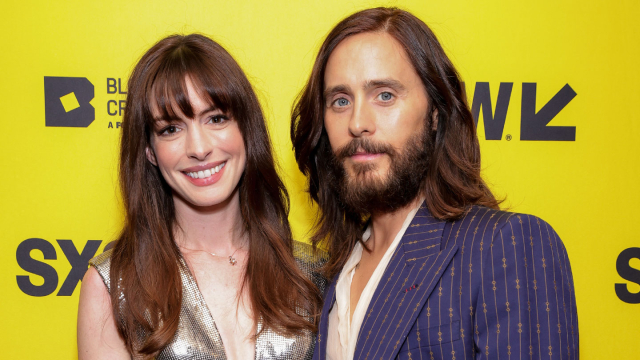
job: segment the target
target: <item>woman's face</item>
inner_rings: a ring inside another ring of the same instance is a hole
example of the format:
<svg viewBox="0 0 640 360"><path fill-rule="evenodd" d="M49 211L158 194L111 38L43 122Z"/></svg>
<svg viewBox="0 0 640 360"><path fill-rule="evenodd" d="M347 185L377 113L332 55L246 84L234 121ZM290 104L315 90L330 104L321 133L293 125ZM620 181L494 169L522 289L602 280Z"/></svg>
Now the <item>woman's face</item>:
<svg viewBox="0 0 640 360"><path fill-rule="evenodd" d="M193 206L204 207L218 205L231 198L244 171L246 160L245 146L237 122L208 102L199 97L188 77L186 81L189 100L193 109L194 117L188 118L178 110L176 119L161 119L161 113L158 108L153 110L153 115L156 121L151 138L151 148L146 149L148 160L159 168L165 180L173 190L174 201L183 201Z"/></svg>

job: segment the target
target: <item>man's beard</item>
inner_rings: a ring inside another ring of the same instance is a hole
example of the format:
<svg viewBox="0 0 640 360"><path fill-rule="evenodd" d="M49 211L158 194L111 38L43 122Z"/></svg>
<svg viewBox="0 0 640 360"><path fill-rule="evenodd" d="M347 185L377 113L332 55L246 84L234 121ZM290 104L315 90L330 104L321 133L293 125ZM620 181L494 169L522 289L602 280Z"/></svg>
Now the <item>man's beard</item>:
<svg viewBox="0 0 640 360"><path fill-rule="evenodd" d="M335 180L330 182L330 186L338 195L341 203L346 207L348 211L363 215L387 213L397 210L411 203L418 195L422 187L429 166L431 149L428 133L426 129L420 133L417 133L408 140L401 153L388 144L374 142L367 138L356 138L335 153L331 152L328 170L330 174L329 178ZM388 155L390 159L388 174L380 176L374 174L377 164L367 163L358 163L352 164L352 175L345 168L344 160L356 153L359 149L369 153L379 153Z"/></svg>

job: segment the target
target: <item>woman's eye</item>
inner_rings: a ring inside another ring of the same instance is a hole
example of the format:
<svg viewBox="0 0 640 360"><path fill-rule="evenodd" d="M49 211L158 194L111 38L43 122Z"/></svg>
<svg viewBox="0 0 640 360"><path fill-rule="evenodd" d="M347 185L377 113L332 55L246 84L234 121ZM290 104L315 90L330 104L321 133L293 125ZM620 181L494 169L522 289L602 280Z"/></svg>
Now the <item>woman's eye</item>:
<svg viewBox="0 0 640 360"><path fill-rule="evenodd" d="M348 100L344 98L339 98L334 101L334 104L338 106L339 107L344 107L349 105L350 104Z"/></svg>
<svg viewBox="0 0 640 360"><path fill-rule="evenodd" d="M180 130L177 126L171 125L169 126L168 126L159 131L159 134L167 136L168 135L172 135L180 131Z"/></svg>
<svg viewBox="0 0 640 360"><path fill-rule="evenodd" d="M230 119L225 115L214 115L209 118L209 122L215 124L221 124Z"/></svg>
<svg viewBox="0 0 640 360"><path fill-rule="evenodd" d="M389 92L383 92L378 95L378 97L383 101L389 101L393 99L393 95Z"/></svg>

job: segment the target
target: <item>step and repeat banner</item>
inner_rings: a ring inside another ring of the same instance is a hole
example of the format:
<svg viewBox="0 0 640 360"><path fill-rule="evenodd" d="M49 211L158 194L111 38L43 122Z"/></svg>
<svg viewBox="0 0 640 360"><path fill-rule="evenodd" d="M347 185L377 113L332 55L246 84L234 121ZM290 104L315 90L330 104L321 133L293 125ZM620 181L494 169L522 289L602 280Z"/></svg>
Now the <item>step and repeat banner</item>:
<svg viewBox="0 0 640 360"><path fill-rule="evenodd" d="M463 77L470 105L477 118L485 178L509 210L539 215L558 231L568 250L575 280L582 359L640 359L640 238L637 228L640 216L640 44L640 3L632 2L542 0L534 2L480 1L203 1L114 1L105 2L69 1L5 1L0 5L2 36L0 75L2 183L0 255L0 357L8 359L75 359L77 305L81 281L89 259L103 251L119 232L123 217L117 181L117 153L129 73L143 52L159 39L169 34L198 32L211 36L229 50L247 73L263 104L280 168L292 199L291 222L297 239L306 240L315 213L304 190L306 180L297 169L289 138L289 114L294 99L305 83L320 42L336 22L359 9L381 5L398 6L414 13L432 27Z"/></svg>

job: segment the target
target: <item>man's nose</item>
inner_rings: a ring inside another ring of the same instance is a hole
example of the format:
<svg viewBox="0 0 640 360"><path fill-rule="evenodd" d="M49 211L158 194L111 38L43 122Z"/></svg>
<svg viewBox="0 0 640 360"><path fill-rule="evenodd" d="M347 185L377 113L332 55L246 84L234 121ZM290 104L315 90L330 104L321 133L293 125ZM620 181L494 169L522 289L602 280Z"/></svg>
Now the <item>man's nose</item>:
<svg viewBox="0 0 640 360"><path fill-rule="evenodd" d="M374 113L369 105L366 101L358 101L354 105L350 120L349 121L349 131L351 135L355 137L359 137L368 135L372 135L376 130Z"/></svg>
<svg viewBox="0 0 640 360"><path fill-rule="evenodd" d="M213 144L210 138L205 134L205 130L198 126L194 126L189 129L187 138L186 147L186 152L188 157L201 161L206 160L213 150Z"/></svg>

